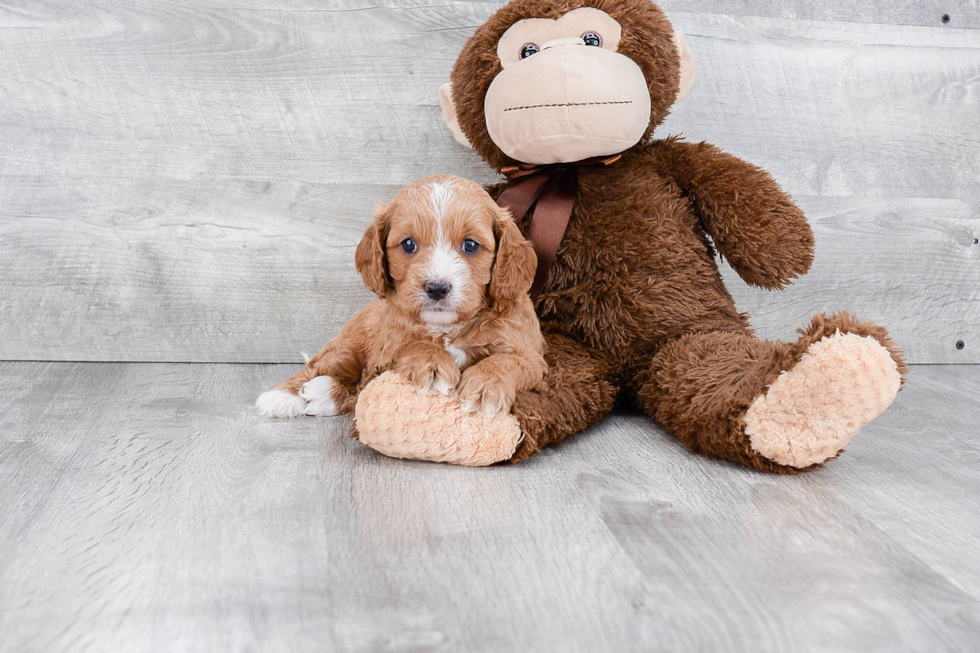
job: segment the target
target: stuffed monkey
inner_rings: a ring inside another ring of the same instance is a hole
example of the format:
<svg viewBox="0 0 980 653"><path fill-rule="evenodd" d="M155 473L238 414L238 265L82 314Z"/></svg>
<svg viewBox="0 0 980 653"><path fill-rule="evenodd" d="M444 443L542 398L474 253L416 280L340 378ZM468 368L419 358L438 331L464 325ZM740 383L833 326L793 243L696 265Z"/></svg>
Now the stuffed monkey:
<svg viewBox="0 0 980 653"><path fill-rule="evenodd" d="M903 381L905 362L884 328L841 313L815 316L793 343L759 340L725 288L715 260L720 254L749 285L779 290L811 267L814 239L802 212L765 171L703 142L650 138L654 129L693 82L694 64L684 39L650 0L514 0L495 13L466 43L439 98L448 125L459 142L474 149L491 167L508 175L509 181L490 190L502 205L512 209L539 255L536 307L546 339L550 372L543 387L519 394L512 409L522 435L510 460L521 461L605 418L618 398L632 402L694 452L771 472L792 473L813 468L838 455L859 430L891 404ZM368 443L392 437L374 428L393 399L389 393L385 403L358 405L357 428ZM423 415L428 397L404 394L397 399ZM360 402L372 401L370 384ZM489 428L485 438L499 437Z"/></svg>

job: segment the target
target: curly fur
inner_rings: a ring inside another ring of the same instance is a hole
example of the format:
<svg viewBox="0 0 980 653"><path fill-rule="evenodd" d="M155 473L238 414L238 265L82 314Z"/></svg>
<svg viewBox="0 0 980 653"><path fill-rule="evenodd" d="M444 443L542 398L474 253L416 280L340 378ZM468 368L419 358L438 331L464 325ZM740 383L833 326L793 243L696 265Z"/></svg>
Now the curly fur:
<svg viewBox="0 0 980 653"><path fill-rule="evenodd" d="M355 252L356 265L366 285L380 297L364 308L293 377L273 387L256 402L261 414L273 417L292 417L302 413L318 415L353 413L362 388L389 369L417 390L457 396L464 410L483 413L487 417L509 411L517 393L535 387L545 377L544 342L528 294L537 260L529 243L522 237L508 212L498 207L478 184L456 177L439 175L419 180L401 190L391 203L380 207ZM457 275L443 303L426 297L424 290L438 260L451 261L446 269ZM458 253L464 239L476 240L482 246L469 256ZM408 236L417 241L417 250L409 253L401 247Z"/></svg>

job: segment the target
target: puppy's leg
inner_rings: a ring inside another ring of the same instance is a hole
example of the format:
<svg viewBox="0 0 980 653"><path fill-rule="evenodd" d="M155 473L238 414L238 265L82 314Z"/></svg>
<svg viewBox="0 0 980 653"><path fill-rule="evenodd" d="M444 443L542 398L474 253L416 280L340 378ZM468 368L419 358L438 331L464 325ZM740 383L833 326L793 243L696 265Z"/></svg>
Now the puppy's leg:
<svg viewBox="0 0 980 653"><path fill-rule="evenodd" d="M543 357L535 352L522 355L506 353L493 354L464 371L460 380L459 392L463 412L479 412L489 417L510 411L518 392L531 389L541 382L545 375L547 368Z"/></svg>
<svg viewBox="0 0 980 653"><path fill-rule="evenodd" d="M271 388L260 396L255 404L260 414L266 417L295 417L300 415L329 416L351 412L353 408L353 399L364 370L365 354L371 342L376 339L380 317L384 310L383 302L372 302L354 316L335 338L328 342L301 370L288 380Z"/></svg>
<svg viewBox="0 0 980 653"><path fill-rule="evenodd" d="M273 418L283 417L288 418L302 415L317 416L334 416L344 412L343 408L351 396L346 386L322 367L309 364L288 380L273 387L259 396L255 404L261 416Z"/></svg>
<svg viewBox="0 0 980 653"><path fill-rule="evenodd" d="M255 405L260 415L269 418L291 418L303 415L307 407L306 400L297 395L279 386L275 386L260 395L257 399Z"/></svg>
<svg viewBox="0 0 980 653"><path fill-rule="evenodd" d="M310 416L332 416L342 414L345 401L349 398L349 394L342 384L329 375L319 375L305 382L299 392L299 396L307 402L304 414Z"/></svg>
<svg viewBox="0 0 980 653"><path fill-rule="evenodd" d="M422 341L413 341L401 347L397 353L393 371L420 389L446 395L457 386L460 380L460 371L458 366L446 350L434 343Z"/></svg>
<svg viewBox="0 0 980 653"><path fill-rule="evenodd" d="M305 415L329 416L339 414L338 408L346 397L338 397L336 392L338 385L330 376L319 374L316 368L308 365L286 381L276 385L260 395L255 404L260 416L272 418L290 418Z"/></svg>
<svg viewBox="0 0 980 653"><path fill-rule="evenodd" d="M334 416L350 410L345 405L351 397L351 390L360 379L362 365L355 351L334 339L301 370L288 380L273 387L258 398L256 405L262 415L268 417L295 417L300 415L319 416Z"/></svg>

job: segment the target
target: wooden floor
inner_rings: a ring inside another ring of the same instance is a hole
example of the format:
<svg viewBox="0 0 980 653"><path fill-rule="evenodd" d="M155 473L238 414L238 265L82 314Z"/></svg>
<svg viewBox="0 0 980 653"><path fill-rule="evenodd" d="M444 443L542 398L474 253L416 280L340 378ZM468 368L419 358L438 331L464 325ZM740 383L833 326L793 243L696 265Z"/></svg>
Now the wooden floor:
<svg viewBox="0 0 980 653"><path fill-rule="evenodd" d="M26 363L0 363L0 651L25 651L703 651L980 651L980 405L980 366L917 366L894 406L826 469L798 477L764 475L691 455L642 416L626 412L525 464L476 470L387 459L346 438L344 418L262 421L250 406L257 392L292 368L271 365Z"/></svg>

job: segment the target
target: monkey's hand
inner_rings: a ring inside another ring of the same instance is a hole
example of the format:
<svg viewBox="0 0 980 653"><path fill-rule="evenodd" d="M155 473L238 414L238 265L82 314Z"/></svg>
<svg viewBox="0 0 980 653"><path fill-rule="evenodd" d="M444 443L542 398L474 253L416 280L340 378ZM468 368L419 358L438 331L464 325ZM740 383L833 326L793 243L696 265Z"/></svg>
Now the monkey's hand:
<svg viewBox="0 0 980 653"><path fill-rule="evenodd" d="M746 283L769 289L781 289L794 278L806 273L812 264L814 241L812 232L803 213L767 172L707 143L691 144L672 138L654 144L649 151L660 174L673 178L693 203L703 229L713 240L718 251Z"/></svg>

